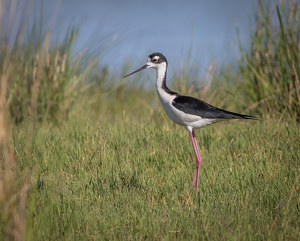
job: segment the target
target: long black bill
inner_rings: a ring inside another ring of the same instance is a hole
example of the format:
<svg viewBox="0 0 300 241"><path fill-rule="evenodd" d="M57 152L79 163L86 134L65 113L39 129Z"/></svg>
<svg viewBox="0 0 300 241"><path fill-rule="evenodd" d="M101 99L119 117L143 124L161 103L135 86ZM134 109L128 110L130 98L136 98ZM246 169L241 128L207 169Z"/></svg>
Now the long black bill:
<svg viewBox="0 0 300 241"><path fill-rule="evenodd" d="M147 63L146 65L145 65L133 72L129 74L124 76L123 78L125 78L129 76L142 70L148 67Z"/></svg>

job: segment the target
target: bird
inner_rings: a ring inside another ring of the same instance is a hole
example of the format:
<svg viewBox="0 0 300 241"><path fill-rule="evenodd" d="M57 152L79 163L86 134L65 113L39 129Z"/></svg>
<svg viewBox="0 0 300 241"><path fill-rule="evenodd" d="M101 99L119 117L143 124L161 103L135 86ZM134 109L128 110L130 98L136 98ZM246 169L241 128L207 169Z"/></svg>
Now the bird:
<svg viewBox="0 0 300 241"><path fill-rule="evenodd" d="M151 68L155 69L157 74L156 83L156 90L160 101L168 117L175 123L185 127L188 131L192 144L196 160L196 169L190 188L191 191L196 180L196 193L198 193L199 177L199 172L202 161L195 135L194 129L199 129L221 121L233 119L251 119L256 120L256 117L249 115L239 114L215 107L199 99L189 96L182 95L169 89L166 84L168 62L165 56L160 53L156 52L149 55L146 64L133 72L122 77L125 78L147 68Z"/></svg>

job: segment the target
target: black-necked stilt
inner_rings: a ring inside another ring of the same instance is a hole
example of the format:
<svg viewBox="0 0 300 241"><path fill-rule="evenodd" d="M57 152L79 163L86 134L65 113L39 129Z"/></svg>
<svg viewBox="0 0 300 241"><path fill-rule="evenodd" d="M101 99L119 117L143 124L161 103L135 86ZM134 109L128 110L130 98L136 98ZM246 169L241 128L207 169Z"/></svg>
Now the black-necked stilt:
<svg viewBox="0 0 300 241"><path fill-rule="evenodd" d="M202 162L196 140L195 136L194 129L198 129L214 123L230 119L256 119L255 117L248 115L244 115L235 113L220 109L211 105L210 105L203 101L194 97L184 96L170 90L166 85L167 60L163 54L159 53L153 53L148 56L147 64L133 72L123 77L124 78L142 70L148 68L154 68L157 72L157 76L156 87L158 96L165 111L169 118L174 122L185 127L189 132L193 147L196 159L196 169L191 186L191 190L196 180L196 193L198 190L199 170Z"/></svg>

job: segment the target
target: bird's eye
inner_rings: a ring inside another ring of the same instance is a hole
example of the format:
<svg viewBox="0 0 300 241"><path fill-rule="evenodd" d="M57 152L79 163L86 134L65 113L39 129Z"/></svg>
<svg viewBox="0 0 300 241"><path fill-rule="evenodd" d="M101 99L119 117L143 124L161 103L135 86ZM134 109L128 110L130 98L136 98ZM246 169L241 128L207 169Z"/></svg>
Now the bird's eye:
<svg viewBox="0 0 300 241"><path fill-rule="evenodd" d="M153 62L157 62L159 60L157 59L153 59Z"/></svg>

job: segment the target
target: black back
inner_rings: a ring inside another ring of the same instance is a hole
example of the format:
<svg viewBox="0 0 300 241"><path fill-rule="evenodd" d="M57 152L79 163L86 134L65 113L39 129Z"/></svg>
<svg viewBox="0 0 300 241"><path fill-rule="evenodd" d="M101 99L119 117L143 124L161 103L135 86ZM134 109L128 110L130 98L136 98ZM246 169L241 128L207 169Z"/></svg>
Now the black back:
<svg viewBox="0 0 300 241"><path fill-rule="evenodd" d="M248 115L244 115L227 111L213 106L203 101L193 97L179 95L179 96L174 99L172 103L173 106L181 111L182 111L187 114L195 115L199 116L203 118L214 119L256 119L255 117Z"/></svg>

